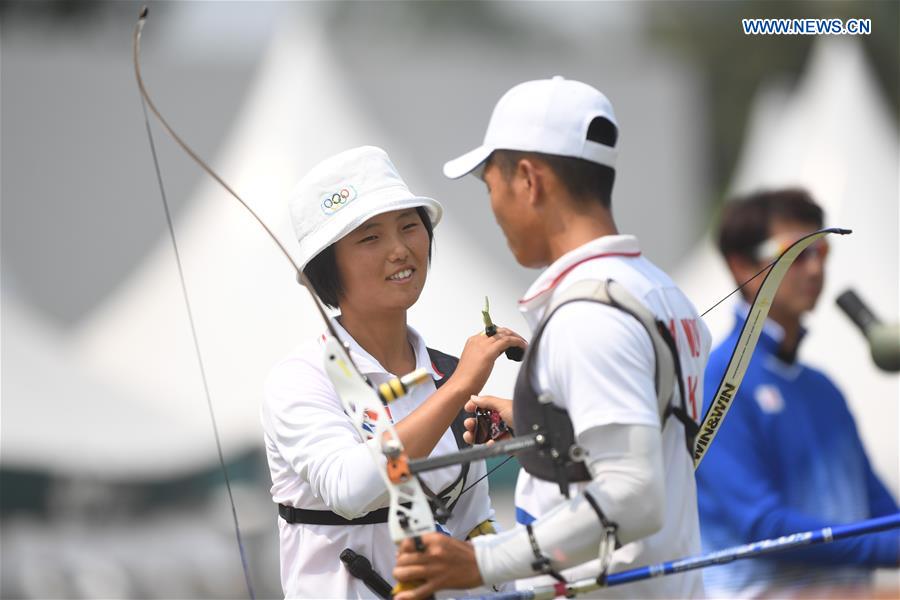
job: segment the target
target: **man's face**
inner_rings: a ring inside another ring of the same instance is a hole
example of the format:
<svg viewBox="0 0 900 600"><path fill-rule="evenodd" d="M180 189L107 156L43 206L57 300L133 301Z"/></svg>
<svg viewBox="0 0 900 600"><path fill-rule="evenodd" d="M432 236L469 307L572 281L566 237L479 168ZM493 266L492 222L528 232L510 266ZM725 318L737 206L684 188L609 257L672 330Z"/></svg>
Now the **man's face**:
<svg viewBox="0 0 900 600"><path fill-rule="evenodd" d="M780 315L788 319L798 319L814 308L824 286L824 271L828 248L826 240L821 239L805 250L795 261L786 273L773 302L772 310L773 316ZM804 236L817 230L815 224L777 220L772 222L769 228L769 240L760 247L767 249L772 256L759 256L759 269L772 261L792 243Z"/></svg>
<svg viewBox="0 0 900 600"><path fill-rule="evenodd" d="M497 164L489 163L484 171L483 178L488 190L495 219L505 235L508 246L519 264L533 268L546 266L548 261L542 248L546 245L543 234L538 226L537 216L533 207L528 200L528 195L523 179L514 174L508 181Z"/></svg>

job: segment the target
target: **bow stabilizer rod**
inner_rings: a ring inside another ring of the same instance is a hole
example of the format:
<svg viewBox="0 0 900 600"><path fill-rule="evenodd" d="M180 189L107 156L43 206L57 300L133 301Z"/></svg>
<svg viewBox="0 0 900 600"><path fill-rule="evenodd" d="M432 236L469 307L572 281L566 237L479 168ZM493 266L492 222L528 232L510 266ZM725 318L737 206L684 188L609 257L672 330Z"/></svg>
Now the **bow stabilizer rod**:
<svg viewBox="0 0 900 600"><path fill-rule="evenodd" d="M607 587L611 587L642 580L674 574L727 563L742 559L756 558L768 554L812 545L829 543L842 539L900 528L900 512L850 524L833 526L755 542L695 556L641 567L607 575L605 585L599 584L596 579L585 579L570 583L559 582L542 586L536 586L530 590L522 590L464 598L468 600L547 600L558 597L569 597Z"/></svg>

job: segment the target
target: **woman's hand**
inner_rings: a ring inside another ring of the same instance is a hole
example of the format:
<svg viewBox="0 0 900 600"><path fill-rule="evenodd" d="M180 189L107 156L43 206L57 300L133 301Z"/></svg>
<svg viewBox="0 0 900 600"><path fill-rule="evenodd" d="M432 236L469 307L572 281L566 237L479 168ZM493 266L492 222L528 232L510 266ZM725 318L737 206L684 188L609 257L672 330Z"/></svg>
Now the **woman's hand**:
<svg viewBox="0 0 900 600"><path fill-rule="evenodd" d="M508 328L498 327L495 335L488 337L483 332L468 338L455 371L448 383L453 382L461 392L467 395L478 394L484 386L498 357L508 348L512 347L527 348L527 342L520 336Z"/></svg>
<svg viewBox="0 0 900 600"><path fill-rule="evenodd" d="M473 413L479 408L499 411L501 417L511 428L513 421L513 404L512 400L491 396L471 396L469 400L465 405L464 410L469 413ZM466 430L463 434L464 441L469 444L474 444L475 432L477 426L475 418L468 418L464 420L464 425ZM495 440L488 440L487 445L492 444ZM498 439L504 439L510 435L502 436Z"/></svg>

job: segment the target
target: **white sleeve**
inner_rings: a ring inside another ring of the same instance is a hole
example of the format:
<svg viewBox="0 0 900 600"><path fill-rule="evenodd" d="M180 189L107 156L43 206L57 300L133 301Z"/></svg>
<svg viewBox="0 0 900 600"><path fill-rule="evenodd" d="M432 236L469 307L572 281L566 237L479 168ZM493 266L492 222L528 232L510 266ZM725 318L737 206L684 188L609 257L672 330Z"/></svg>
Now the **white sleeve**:
<svg viewBox="0 0 900 600"><path fill-rule="evenodd" d="M542 554L550 559L554 569L562 570L597 558L603 530L597 514L585 498L584 493L591 494L608 520L617 524L617 539L623 545L653 534L662 527L665 507L664 476L660 428L642 425L607 425L589 429L578 437L578 441L589 453L588 465L593 478L582 494L559 506L533 523L533 533ZM526 529L518 526L515 530L492 536L482 536L473 540L478 566L485 584L492 584L536 575L531 566L535 559Z"/></svg>
<svg viewBox="0 0 900 600"><path fill-rule="evenodd" d="M568 411L576 436L590 428L602 425L617 424L659 426L659 410L654 378L655 354L649 334L638 320L621 309L593 302L575 302L561 307L548 323L538 348L537 389L550 390L555 404Z"/></svg>
<svg viewBox="0 0 900 600"><path fill-rule="evenodd" d="M270 373L265 386L265 398L262 413L264 427L281 455L296 475L308 482L314 493L334 512L347 519L357 518L388 503L388 491L379 474L384 467L375 467L367 444L376 444L375 439L363 443L351 420L344 412L339 398L323 369L298 358L282 362Z"/></svg>

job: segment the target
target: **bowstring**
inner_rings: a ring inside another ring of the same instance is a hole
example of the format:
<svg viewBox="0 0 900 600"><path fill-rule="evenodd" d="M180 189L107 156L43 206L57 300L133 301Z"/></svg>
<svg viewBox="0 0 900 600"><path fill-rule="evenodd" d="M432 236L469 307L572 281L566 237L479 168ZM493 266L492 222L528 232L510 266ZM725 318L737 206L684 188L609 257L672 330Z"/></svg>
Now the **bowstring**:
<svg viewBox="0 0 900 600"><path fill-rule="evenodd" d="M753 280L755 279L772 267L777 262L780 256L764 267L754 275L742 283L728 294L722 298L700 315L701 318L744 287Z"/></svg>
<svg viewBox="0 0 900 600"><path fill-rule="evenodd" d="M510 455L501 462L493 467L484 475L468 486L460 493L460 497L481 481L486 478L505 464L514 457L514 455Z"/></svg>
<svg viewBox="0 0 900 600"><path fill-rule="evenodd" d="M237 543L238 544L245 582L251 600L256 600L242 537L230 479L224 457L222 445L208 383L205 366L199 346L199 342L192 307L187 289L179 248L175 234L171 212L164 186L153 136L145 101L141 94L141 104L156 176L160 190L167 227L177 266L177 272L192 336L195 353L201 376L202 384L212 425L219 463L223 474L228 497L231 509Z"/></svg>

